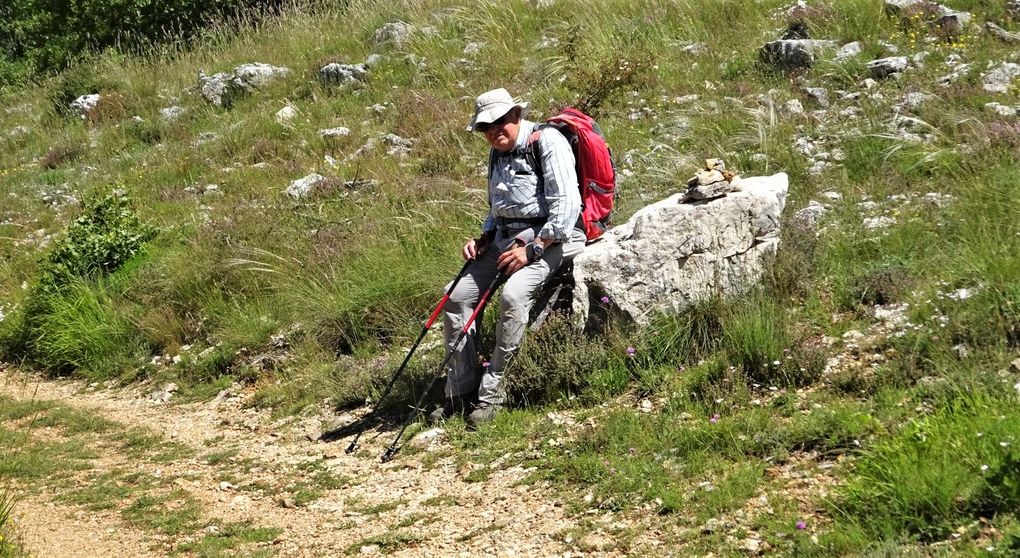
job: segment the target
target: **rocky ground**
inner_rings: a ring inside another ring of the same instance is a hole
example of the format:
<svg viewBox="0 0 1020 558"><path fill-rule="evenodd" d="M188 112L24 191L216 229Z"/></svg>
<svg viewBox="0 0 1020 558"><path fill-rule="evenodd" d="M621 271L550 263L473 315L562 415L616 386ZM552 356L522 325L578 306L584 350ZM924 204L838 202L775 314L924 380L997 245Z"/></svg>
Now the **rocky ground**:
<svg viewBox="0 0 1020 558"><path fill-rule="evenodd" d="M156 402L148 393L90 387L79 382L47 380L7 370L0 379L0 394L15 401L51 401L114 422L120 429L139 428L158 436L161 443L183 445L182 457L171 461L136 459L125 453L102 451L89 468L69 481L45 479L37 486L22 486L14 517L28 549L34 556L151 556L182 550L181 545L215 533L221 525L243 523L280 530L272 540L253 544L246 550L284 556L316 556L341 553L370 554L385 552L398 556L573 556L564 536L580 519L565 512L564 503L551 488L522 482L530 471L517 466L495 471L483 482L467 482L470 466L460 466L455 455L431 459L446 442L435 439L427 451L408 452L383 465L378 458L392 434L376 437L368 431L358 452L346 456L347 439L329 443L315 441L321 418L274 421L268 414L243 407L244 396L199 403L174 405ZM94 485L96 472L122 470L148 475L176 491L176 501L197 501L202 511L202 532L172 535L138 527L123 517L128 500L100 512L62 501L58 496ZM311 501L303 501L297 485L310 482L324 470L338 480ZM586 542L585 556L621 556L593 539ZM68 437L49 426L29 428L32 438ZM340 423L354 421L355 416L334 417Z"/></svg>

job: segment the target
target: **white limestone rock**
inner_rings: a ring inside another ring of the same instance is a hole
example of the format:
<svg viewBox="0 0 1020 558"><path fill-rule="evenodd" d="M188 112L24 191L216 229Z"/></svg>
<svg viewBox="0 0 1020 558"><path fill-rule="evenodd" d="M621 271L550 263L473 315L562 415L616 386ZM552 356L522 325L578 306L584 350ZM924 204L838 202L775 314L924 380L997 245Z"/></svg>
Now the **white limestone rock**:
<svg viewBox="0 0 1020 558"><path fill-rule="evenodd" d="M902 72L908 68L910 62L908 58L904 56L893 56L874 60L868 63L867 67L871 73L872 77L876 79L883 79Z"/></svg>
<svg viewBox="0 0 1020 558"><path fill-rule="evenodd" d="M595 313L604 312L603 295L611 300L615 308L639 323L646 323L656 312L679 312L699 301L718 294L735 295L744 292L760 280L766 260L775 254L779 241L779 221L786 202L789 178L784 172L772 176L734 179L733 183L737 190L719 198L688 204L679 203L684 194L679 193L641 209L626 223L611 230L574 260L574 313L583 324Z"/></svg>
<svg viewBox="0 0 1020 558"><path fill-rule="evenodd" d="M88 94L80 96L70 103L69 107L73 111L83 120L87 119L89 115L99 104L101 97L99 94Z"/></svg>
<svg viewBox="0 0 1020 558"><path fill-rule="evenodd" d="M326 178L318 173L312 173L302 178L292 181L288 188L283 192L292 198L299 199L307 195Z"/></svg>
<svg viewBox="0 0 1020 558"><path fill-rule="evenodd" d="M982 74L983 90L996 93L1007 93L1013 81L1020 77L1020 64L1008 62L1000 62L996 65L990 65L989 70Z"/></svg>

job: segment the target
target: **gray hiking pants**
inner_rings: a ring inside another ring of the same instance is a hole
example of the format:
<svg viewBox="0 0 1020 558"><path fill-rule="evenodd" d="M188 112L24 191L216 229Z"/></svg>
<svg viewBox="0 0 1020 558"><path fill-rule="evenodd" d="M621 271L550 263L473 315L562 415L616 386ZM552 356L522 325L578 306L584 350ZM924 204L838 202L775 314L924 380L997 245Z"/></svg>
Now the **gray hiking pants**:
<svg viewBox="0 0 1020 558"><path fill-rule="evenodd" d="M459 347L454 344L485 290L496 277L498 256L512 244L512 237L499 233L487 251L468 267L467 273L454 290L444 308L444 333L447 350L455 352L447 369L446 397L468 396L477 389L480 402L492 405L502 405L506 398L503 374L506 366L519 347L528 323L530 309L542 285L562 264L571 260L584 250L585 234L575 228L569 242L555 244L546 249L542 258L517 271L505 282L498 300L499 316L495 334L495 345L489 365L484 371L478 361L476 342L480 315L475 321Z"/></svg>

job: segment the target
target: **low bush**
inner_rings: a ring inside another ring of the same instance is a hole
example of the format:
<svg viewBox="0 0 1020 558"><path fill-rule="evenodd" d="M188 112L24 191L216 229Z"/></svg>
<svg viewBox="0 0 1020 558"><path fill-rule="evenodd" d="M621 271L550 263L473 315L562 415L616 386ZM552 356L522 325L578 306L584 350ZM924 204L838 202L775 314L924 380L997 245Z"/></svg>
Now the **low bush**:
<svg viewBox="0 0 1020 558"><path fill-rule="evenodd" d="M607 367L613 358L612 350L601 337L588 337L565 317L552 317L544 322L541 328L526 336L520 351L510 364L506 373L507 388L513 398L535 403L547 402L562 396L577 392L586 385L591 374Z"/></svg>
<svg viewBox="0 0 1020 558"><path fill-rule="evenodd" d="M85 277L113 272L141 250L143 244L156 236L156 228L142 222L130 207L129 199L123 196L109 195L87 204L84 213L68 226L62 238L57 240L42 266L41 283L44 289L60 287L77 277Z"/></svg>
<svg viewBox="0 0 1020 558"><path fill-rule="evenodd" d="M131 209L127 198L111 195L88 203L83 214L70 224L43 261L39 278L15 315L0 327L0 354L11 360L30 360L53 372L64 373L79 370L92 378L106 378L123 371L129 361L147 350L141 332L119 312L108 293L104 277L115 271L140 252L143 244L155 236L156 229L143 223Z"/></svg>

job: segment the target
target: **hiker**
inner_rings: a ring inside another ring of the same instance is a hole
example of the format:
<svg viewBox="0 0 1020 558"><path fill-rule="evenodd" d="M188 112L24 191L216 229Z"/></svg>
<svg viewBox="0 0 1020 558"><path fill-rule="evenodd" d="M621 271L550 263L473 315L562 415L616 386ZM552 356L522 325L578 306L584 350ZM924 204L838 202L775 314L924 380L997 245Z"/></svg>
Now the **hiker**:
<svg viewBox="0 0 1020 558"><path fill-rule="evenodd" d="M478 238L467 241L462 250L464 260L473 260L444 308L444 332L447 351L454 351L447 370L444 404L429 416L433 422L469 412L468 421L475 426L491 420L507 402L503 374L523 339L533 301L543 283L561 266L583 251L586 237L580 215L582 206L572 149L566 138L553 127L536 127L536 123L524 119L530 103L515 101L506 89L500 88L485 92L476 99L474 113L467 130L481 133L490 146L488 182L489 211ZM498 270L508 277L500 295L494 348L489 364L483 370L478 361L476 341L478 319L471 326L471 332L460 346L453 346L459 332L470 317L483 291L495 278Z"/></svg>

